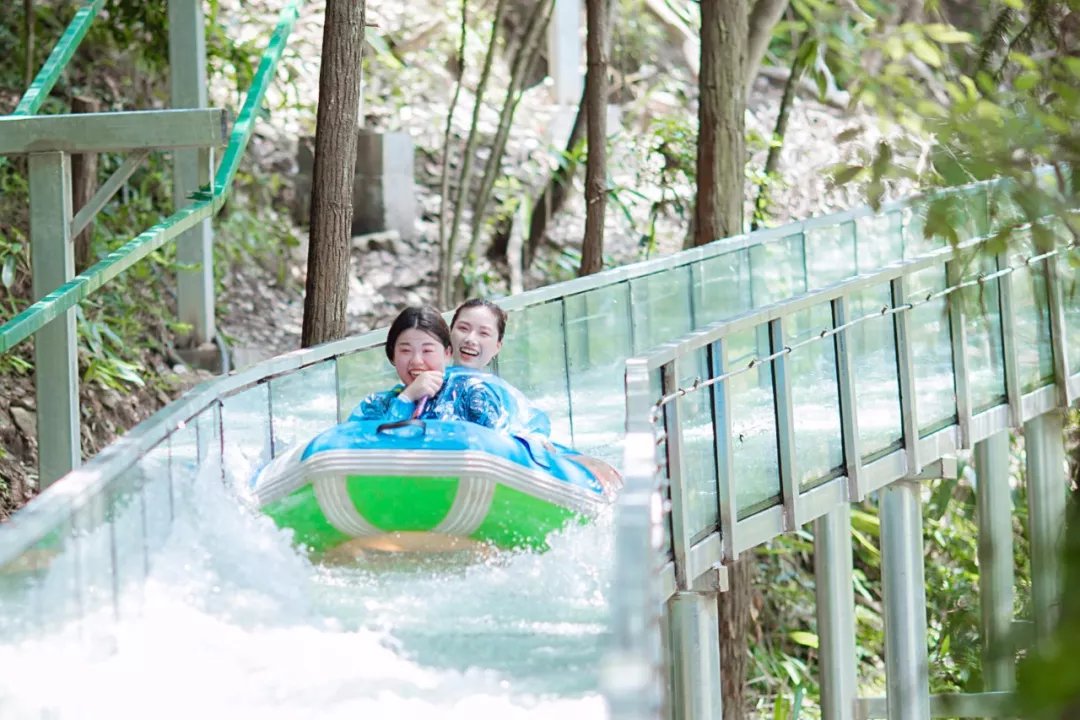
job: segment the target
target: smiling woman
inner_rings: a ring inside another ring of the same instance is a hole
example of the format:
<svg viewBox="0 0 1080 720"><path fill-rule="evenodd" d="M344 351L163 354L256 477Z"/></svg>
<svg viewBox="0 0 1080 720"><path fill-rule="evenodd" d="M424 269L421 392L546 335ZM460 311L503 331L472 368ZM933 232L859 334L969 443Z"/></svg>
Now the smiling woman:
<svg viewBox="0 0 1080 720"><path fill-rule="evenodd" d="M477 298L464 301L457 309L450 324L454 364L480 369L484 369L500 351L506 326L506 312L493 302Z"/></svg>

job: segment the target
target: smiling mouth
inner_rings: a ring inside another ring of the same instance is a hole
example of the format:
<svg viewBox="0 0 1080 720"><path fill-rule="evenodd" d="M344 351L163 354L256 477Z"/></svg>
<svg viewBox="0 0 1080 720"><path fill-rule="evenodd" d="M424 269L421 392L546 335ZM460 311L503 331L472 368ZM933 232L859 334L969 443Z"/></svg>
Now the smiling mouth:
<svg viewBox="0 0 1080 720"><path fill-rule="evenodd" d="M472 358L479 357L480 353L478 349L468 348L463 347L459 350L459 354L463 356Z"/></svg>

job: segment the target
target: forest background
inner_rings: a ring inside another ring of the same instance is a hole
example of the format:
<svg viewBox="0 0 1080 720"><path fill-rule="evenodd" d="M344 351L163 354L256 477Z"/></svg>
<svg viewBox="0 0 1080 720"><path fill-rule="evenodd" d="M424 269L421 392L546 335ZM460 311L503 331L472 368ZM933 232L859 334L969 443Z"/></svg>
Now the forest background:
<svg viewBox="0 0 1080 720"><path fill-rule="evenodd" d="M578 108L552 109L541 33L550 4L493 0L423 8L368 1L359 124L374 131L406 131L414 141L419 218L414 239L384 234L348 239L346 332L378 327L404 303L434 301L446 306L465 293L500 295L678 249L746 229L999 175L1015 180L1012 203L1022 211L994 240L996 250L1009 246L1012 228L1038 221L1048 207L1078 232L1067 198L1043 191L1031 176L1034 166L1053 161L1062 177L1076 164L1080 74L1080 14L1075 2L972 0L887 2L586 0L591 80ZM310 242L297 170L298 145L314 132L321 48L328 1L306 5L230 203L214 223L219 322L238 365L299 346ZM185 329L175 321L175 255L165 248L79 307L84 455L89 455L206 375L182 363L172 343ZM727 616L738 620L731 678L747 678L728 690L731 712L788 717L816 712L816 642L809 535L796 533L740 563L739 600ZM932 691L980 690L974 494L964 472L959 479L931 482L925 512ZM43 112L164 107L168 101L165 3L110 0ZM212 106L237 107L279 8L275 2L206 1ZM0 359L0 515L5 515L35 493L35 421L29 343ZM4 5L0 35L0 112L9 112L75 9L75 2L27 0ZM153 154L80 240L81 263L95 260L163 217L172 206L170 158ZM0 322L30 302L26 162L16 158L0 166ZM855 511L861 681L868 692L884 687L876 508L869 503ZM90 189L109 175L122 157L81 158L77 174ZM943 200L930 213L926 231L949 238L955 208ZM1064 674L1057 692L1040 691L1046 702L1076 703L1080 671ZM1014 444L1015 505L1025 508L1021 437ZM1018 582L1028 583L1026 527L1016 524ZM550 130L574 127L569 141Z"/></svg>

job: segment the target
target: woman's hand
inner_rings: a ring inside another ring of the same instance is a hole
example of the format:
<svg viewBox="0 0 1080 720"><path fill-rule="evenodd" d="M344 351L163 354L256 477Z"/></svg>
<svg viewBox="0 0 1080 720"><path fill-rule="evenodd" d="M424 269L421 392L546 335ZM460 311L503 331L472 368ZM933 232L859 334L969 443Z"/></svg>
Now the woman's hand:
<svg viewBox="0 0 1080 720"><path fill-rule="evenodd" d="M444 371L440 370L429 370L421 373L400 393L399 397L414 403L419 401L422 397L431 397L435 395L442 386L444 379Z"/></svg>

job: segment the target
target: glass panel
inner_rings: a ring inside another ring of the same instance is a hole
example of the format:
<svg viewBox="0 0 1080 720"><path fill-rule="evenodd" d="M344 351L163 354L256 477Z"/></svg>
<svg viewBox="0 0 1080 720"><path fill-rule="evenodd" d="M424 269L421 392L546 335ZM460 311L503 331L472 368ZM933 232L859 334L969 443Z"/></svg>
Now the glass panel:
<svg viewBox="0 0 1080 720"><path fill-rule="evenodd" d="M855 226L853 220L839 224L808 229L804 231L805 238L808 281L809 290L818 289L855 275L857 271L856 261Z"/></svg>
<svg viewBox="0 0 1080 720"><path fill-rule="evenodd" d="M926 219L929 209L929 202L920 202L903 210L904 225L903 236L904 258L911 258L918 257L931 251L945 246L946 240L944 236L936 233L929 237L925 236Z"/></svg>
<svg viewBox="0 0 1080 720"><path fill-rule="evenodd" d="M948 316L948 297L942 296L916 306L911 311L910 326L916 393L916 409L921 431L925 433L936 431L956 418L956 403L950 327ZM908 276L908 302L921 302L930 294L943 290L946 286L945 266L935 266Z"/></svg>
<svg viewBox="0 0 1080 720"><path fill-rule="evenodd" d="M715 427L713 421L711 392L708 388L689 393L678 400L683 426L683 476L684 490L688 495L689 516L686 520L692 537L718 527L718 504L717 473L715 457ZM691 387L697 379L705 379L709 376L706 349L702 348L685 359L681 366L680 387Z"/></svg>
<svg viewBox="0 0 1080 720"><path fill-rule="evenodd" d="M118 597L118 615L121 620L137 615L143 607L143 597L144 583L148 569L143 495L141 491L143 480L142 474L137 466L133 466L110 484L111 494L109 516L112 524L116 551L116 569Z"/></svg>
<svg viewBox="0 0 1080 720"><path fill-rule="evenodd" d="M565 298L567 343L574 443L578 450L597 456L616 467L622 467L621 441L625 428L624 359L632 356L628 282Z"/></svg>
<svg viewBox="0 0 1080 720"><path fill-rule="evenodd" d="M141 476L143 484L143 504L145 516L145 525L147 553L149 558L163 546L170 533L174 512L168 448L160 444L138 462L137 471Z"/></svg>
<svg viewBox="0 0 1080 720"><path fill-rule="evenodd" d="M873 455L901 443L902 433L894 326L892 315L881 315L882 308L892 307L890 286L885 284L852 294L849 305L852 320L867 315L878 315L855 325L848 330L849 345L852 361L859 426L859 434L864 457Z"/></svg>
<svg viewBox="0 0 1080 720"><path fill-rule="evenodd" d="M1057 261L1058 282L1061 288L1062 303L1065 322L1065 340L1064 344L1067 354L1067 362L1070 373L1074 374L1080 373L1080 254L1071 251Z"/></svg>
<svg viewBox="0 0 1080 720"><path fill-rule="evenodd" d="M735 497L737 514L740 519L777 502L780 496L780 488L773 386L771 363L763 363L754 368L736 375L727 380L731 405L733 462L735 477ZM730 369L745 367L757 356L757 334L753 328L730 336L726 368Z"/></svg>
<svg viewBox="0 0 1080 720"><path fill-rule="evenodd" d="M268 396L269 388L266 383L262 383L222 400L222 412L225 479L227 484L237 488L246 487L255 472L271 459L271 447Z"/></svg>
<svg viewBox="0 0 1080 720"><path fill-rule="evenodd" d="M744 249L716 256L693 264L692 268L694 327L701 328L711 323L737 315L751 307L750 258L749 249Z"/></svg>
<svg viewBox="0 0 1080 720"><path fill-rule="evenodd" d="M197 431L199 454L199 467L204 471L209 467L214 467L220 471L221 465L221 422L220 405L216 402L209 407L201 411L195 420Z"/></svg>
<svg viewBox="0 0 1080 720"><path fill-rule="evenodd" d="M173 470L173 476L177 478L193 475L199 466L199 443L197 423L193 421L181 425L169 435L170 455L170 460Z"/></svg>
<svg viewBox="0 0 1080 720"><path fill-rule="evenodd" d="M196 423L188 423L183 427L178 429L169 436L169 458L174 497L175 501L186 506L192 505L195 480L199 472L198 451L198 435Z"/></svg>
<svg viewBox="0 0 1080 720"><path fill-rule="evenodd" d="M961 198L962 216L963 221L958 232L961 242L987 235L989 231L989 214L987 190L985 184L962 192Z"/></svg>
<svg viewBox="0 0 1080 720"><path fill-rule="evenodd" d="M508 322L502 350L498 357L499 375L518 388L540 409L549 415L552 426L552 440L565 444L573 444L570 415L562 302L558 300L511 313Z"/></svg>
<svg viewBox="0 0 1080 720"><path fill-rule="evenodd" d="M856 238L858 259L858 268L860 273L873 272L903 257L903 217L901 211L894 211L886 214L856 218L857 232Z"/></svg>
<svg viewBox="0 0 1080 720"><path fill-rule="evenodd" d="M336 361L337 370L339 421L345 421L364 397L371 393L389 389L400 382L395 370L386 355L383 345L338 357Z"/></svg>
<svg viewBox="0 0 1080 720"><path fill-rule="evenodd" d="M996 232L1003 228L1027 222L1027 214L1019 203L1014 199L1013 194L1017 190L1016 186L1011 180L1003 179L993 184L989 192L989 222L991 232Z"/></svg>
<svg viewBox="0 0 1080 720"><path fill-rule="evenodd" d="M843 465L843 459L835 346L831 336L795 349L786 359L790 371L795 435L796 479L800 487L805 488ZM833 328L831 305L827 303L808 308L787 318L785 324L785 343L790 346L813 337L820 337L821 332Z"/></svg>
<svg viewBox="0 0 1080 720"><path fill-rule="evenodd" d="M1014 343L1017 354L1017 366L1022 392L1029 392L1040 386L1053 383L1054 375L1045 262L1040 262L1030 266L1022 266L1011 274L1015 334ZM1021 252L1032 255L1034 251L1029 230L1013 232L1013 238Z"/></svg>
<svg viewBox="0 0 1080 720"><path fill-rule="evenodd" d="M274 379L270 381L273 441L272 447L274 455L279 455L298 442L305 441L334 425L338 414L338 400L336 384L336 363L334 358Z"/></svg>
<svg viewBox="0 0 1080 720"><path fill-rule="evenodd" d="M806 267L802 233L760 245L751 247L752 296L754 307L760 307L806 292Z"/></svg>
<svg viewBox="0 0 1080 720"><path fill-rule="evenodd" d="M106 517L107 504L105 495L102 491L89 497L84 504L74 512L73 521L78 546L80 591L82 596L82 608L85 615L101 613L103 618L113 616L115 608L114 581L114 572L112 556L112 531Z"/></svg>
<svg viewBox="0 0 1080 720"><path fill-rule="evenodd" d="M57 627L80 617L82 612L79 588L78 551L71 523L68 519L52 530L13 561L0 568L0 604L3 608L0 618L0 636L9 641L43 627Z"/></svg>
<svg viewBox="0 0 1080 720"><path fill-rule="evenodd" d="M974 413L1001 403L1005 399L1003 350L998 285L997 279L983 283L966 287L953 294L964 313L967 339L966 355L968 363L969 384ZM978 272L993 273L996 269L996 260L992 257L979 256L974 261L974 266L969 273L965 273L965 280Z"/></svg>
<svg viewBox="0 0 1080 720"><path fill-rule="evenodd" d="M692 317L690 303L690 266L682 266L631 280L634 352L640 354L661 344L689 333L692 328Z"/></svg>

